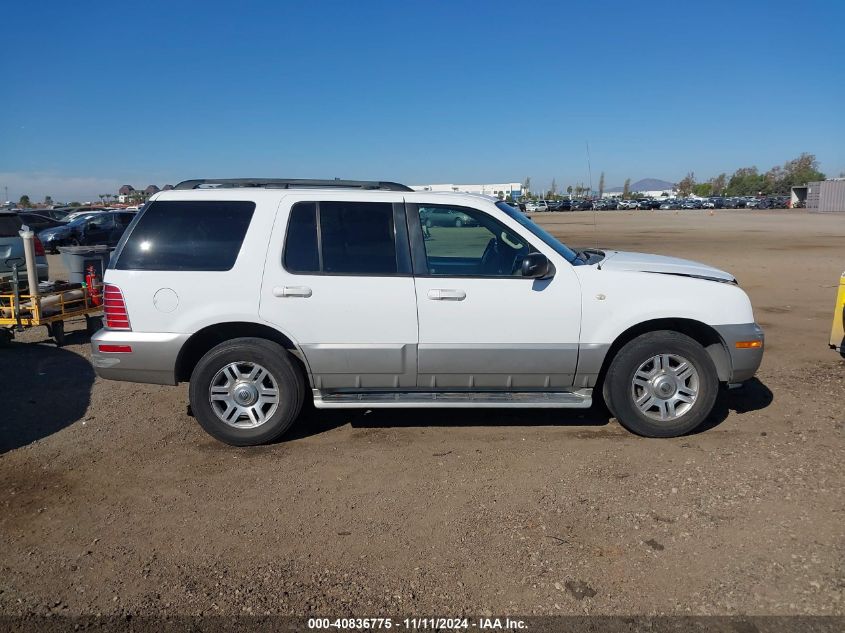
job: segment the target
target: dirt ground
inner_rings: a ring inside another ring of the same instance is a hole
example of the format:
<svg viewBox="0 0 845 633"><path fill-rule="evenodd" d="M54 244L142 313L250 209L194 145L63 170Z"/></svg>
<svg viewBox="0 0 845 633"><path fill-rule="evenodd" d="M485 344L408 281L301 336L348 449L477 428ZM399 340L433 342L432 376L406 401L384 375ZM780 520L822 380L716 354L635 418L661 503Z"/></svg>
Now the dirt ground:
<svg viewBox="0 0 845 633"><path fill-rule="evenodd" d="M71 333L68 346L58 350L41 331L30 332L0 352L6 368L0 422L0 614L319 614L326 615L583 614L845 614L845 362L827 347L836 284L845 266L845 215L813 215L798 211L636 212L590 213L538 214L537 219L572 246L604 246L698 259L733 272L750 295L767 337L767 352L757 381L723 395L708 428L682 439L652 440L632 436L598 408L588 411L448 411L308 412L288 439L262 448L235 449L212 440L186 413L186 389L101 381L92 373L84 332Z"/></svg>

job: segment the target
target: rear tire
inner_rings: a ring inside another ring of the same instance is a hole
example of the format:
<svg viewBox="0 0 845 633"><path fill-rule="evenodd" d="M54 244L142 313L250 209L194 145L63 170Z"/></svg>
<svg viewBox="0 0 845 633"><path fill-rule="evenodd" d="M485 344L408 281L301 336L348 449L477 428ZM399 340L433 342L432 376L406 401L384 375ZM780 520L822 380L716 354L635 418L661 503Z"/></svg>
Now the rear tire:
<svg viewBox="0 0 845 633"><path fill-rule="evenodd" d="M252 446L270 442L280 437L290 428L300 412L305 394L304 380L287 351L276 343L260 338L243 337L230 340L215 346L201 358L192 372L189 390L191 410L199 423L208 434L225 443L235 446Z"/></svg>
<svg viewBox="0 0 845 633"><path fill-rule="evenodd" d="M605 377L603 392L607 406L620 423L634 433L647 437L676 437L690 432L700 425L713 410L718 392L719 382L714 363L704 348L692 338L674 331L658 331L644 334L630 341L621 348L612 361Z"/></svg>

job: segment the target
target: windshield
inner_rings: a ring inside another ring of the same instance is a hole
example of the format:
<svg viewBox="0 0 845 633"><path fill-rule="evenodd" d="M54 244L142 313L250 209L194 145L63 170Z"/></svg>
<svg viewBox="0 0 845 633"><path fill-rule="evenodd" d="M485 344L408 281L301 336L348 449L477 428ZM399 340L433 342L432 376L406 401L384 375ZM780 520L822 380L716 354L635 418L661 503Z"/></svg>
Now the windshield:
<svg viewBox="0 0 845 633"><path fill-rule="evenodd" d="M522 213L503 201L498 201L496 206L532 233L538 237L546 244L567 260L570 264L577 265L583 264L582 260L578 258L577 254L561 242Z"/></svg>

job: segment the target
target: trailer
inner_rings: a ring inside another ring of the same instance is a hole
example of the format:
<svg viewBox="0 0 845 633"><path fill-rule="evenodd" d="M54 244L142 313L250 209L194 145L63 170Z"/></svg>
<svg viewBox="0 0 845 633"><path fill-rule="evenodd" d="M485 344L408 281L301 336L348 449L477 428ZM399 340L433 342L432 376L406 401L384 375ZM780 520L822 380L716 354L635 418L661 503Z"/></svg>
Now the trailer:
<svg viewBox="0 0 845 633"><path fill-rule="evenodd" d="M65 342L65 322L70 320L85 319L87 331L92 334L100 327L100 319L102 312L102 284L81 284L55 283L47 286L36 294L31 294L26 284L21 282L15 269L11 282L4 282L0 288L0 343L7 343L14 338L15 333L42 326L46 327L49 335L60 348Z"/></svg>

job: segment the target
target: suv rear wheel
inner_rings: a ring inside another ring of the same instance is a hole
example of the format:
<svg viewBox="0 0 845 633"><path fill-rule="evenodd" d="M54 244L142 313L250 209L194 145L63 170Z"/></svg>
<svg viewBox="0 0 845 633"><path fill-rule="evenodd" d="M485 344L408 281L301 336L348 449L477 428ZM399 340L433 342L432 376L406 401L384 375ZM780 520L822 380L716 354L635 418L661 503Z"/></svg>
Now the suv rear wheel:
<svg viewBox="0 0 845 633"><path fill-rule="evenodd" d="M712 410L717 396L719 383L715 367L709 355L699 343L687 336L674 331L660 331L643 334L623 346L611 363L604 384L604 398L608 407L621 424L634 433L648 437L675 437L690 432L701 424Z"/></svg>
<svg viewBox="0 0 845 633"><path fill-rule="evenodd" d="M191 375L189 393L192 411L203 429L217 439L230 445L247 446L269 442L279 437L289 429L298 415L304 399L305 388L303 379L286 350L278 344L264 339L243 337L224 342L213 348L200 359Z"/></svg>

